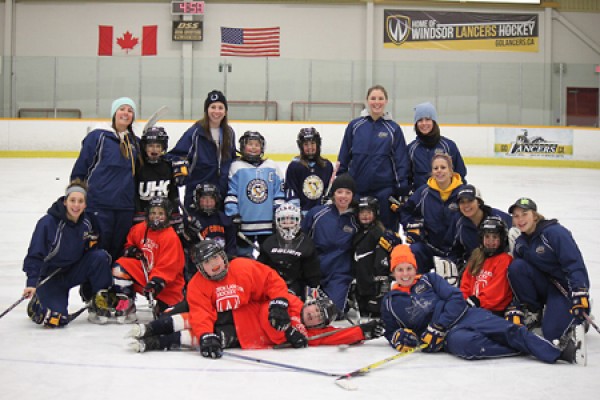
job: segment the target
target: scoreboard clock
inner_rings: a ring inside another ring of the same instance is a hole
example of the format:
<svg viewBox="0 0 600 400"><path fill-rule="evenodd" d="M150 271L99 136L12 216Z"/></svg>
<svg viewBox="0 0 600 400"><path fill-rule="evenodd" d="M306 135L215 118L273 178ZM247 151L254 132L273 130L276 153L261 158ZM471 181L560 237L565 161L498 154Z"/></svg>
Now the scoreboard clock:
<svg viewBox="0 0 600 400"><path fill-rule="evenodd" d="M190 15L192 16L197 15L203 15L204 11L205 1L171 1L171 15Z"/></svg>

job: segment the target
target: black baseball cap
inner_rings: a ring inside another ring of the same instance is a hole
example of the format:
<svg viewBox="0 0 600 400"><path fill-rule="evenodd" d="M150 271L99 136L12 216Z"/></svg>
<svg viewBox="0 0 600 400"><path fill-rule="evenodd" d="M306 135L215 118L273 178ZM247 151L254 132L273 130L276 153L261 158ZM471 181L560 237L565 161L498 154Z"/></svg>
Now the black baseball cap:
<svg viewBox="0 0 600 400"><path fill-rule="evenodd" d="M508 211L511 215L513 212L516 207L526 210L530 210L537 211L537 206L535 202L529 198L523 197L517 200L513 205L511 205Z"/></svg>

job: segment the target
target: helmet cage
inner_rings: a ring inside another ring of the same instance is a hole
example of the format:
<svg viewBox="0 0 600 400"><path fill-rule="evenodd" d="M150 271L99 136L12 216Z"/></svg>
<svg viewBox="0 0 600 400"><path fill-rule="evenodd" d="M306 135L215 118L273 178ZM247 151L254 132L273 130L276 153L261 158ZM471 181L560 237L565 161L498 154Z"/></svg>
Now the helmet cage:
<svg viewBox="0 0 600 400"><path fill-rule="evenodd" d="M294 239L300 230L301 214L300 208L290 203L285 203L278 208L275 213L275 221L277 232L284 240L289 241Z"/></svg>

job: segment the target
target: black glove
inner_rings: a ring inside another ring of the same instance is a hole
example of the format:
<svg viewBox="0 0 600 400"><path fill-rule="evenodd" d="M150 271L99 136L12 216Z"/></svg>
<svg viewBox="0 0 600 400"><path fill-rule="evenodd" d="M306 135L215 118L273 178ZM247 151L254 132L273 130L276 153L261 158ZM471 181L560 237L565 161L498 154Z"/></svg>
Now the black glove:
<svg viewBox="0 0 600 400"><path fill-rule="evenodd" d="M513 305L514 306L509 306L506 310L504 316L506 320L516 325L523 325L524 316L524 312L519 308L518 307Z"/></svg>
<svg viewBox="0 0 600 400"><path fill-rule="evenodd" d="M194 240L201 240L203 227L199 220L195 217L189 216L187 219L187 223L185 229L185 233L190 239Z"/></svg>
<svg viewBox="0 0 600 400"><path fill-rule="evenodd" d="M480 308L480 301L477 297L473 295L474 296L469 296L466 300L467 304L471 307L476 308Z"/></svg>
<svg viewBox="0 0 600 400"><path fill-rule="evenodd" d="M365 338L365 340L369 340L381 337L385 332L384 323L380 320L372 320L368 322L360 324L359 326L361 329Z"/></svg>
<svg viewBox="0 0 600 400"><path fill-rule="evenodd" d="M126 248L123 255L124 257L133 258L139 260L141 260L145 258L144 253L142 250L135 246L131 246L131 247Z"/></svg>
<svg viewBox="0 0 600 400"><path fill-rule="evenodd" d="M374 279L376 286L376 293L377 291L376 297L379 298L385 296L390 290L391 283L389 277L387 276L375 276Z"/></svg>
<svg viewBox="0 0 600 400"><path fill-rule="evenodd" d="M415 333L411 329L405 328L398 328L394 333L390 342L397 351L402 352L407 352L411 351L419 345L419 339Z"/></svg>
<svg viewBox="0 0 600 400"><path fill-rule="evenodd" d="M186 160L180 160L176 161L173 161L172 164L173 176L178 187L179 186L183 186L185 182L185 179L188 175L189 162Z"/></svg>
<svg viewBox="0 0 600 400"><path fill-rule="evenodd" d="M155 296L159 294L164 288L166 284L165 281L161 278L157 277L153 277L146 285L143 290L145 295L146 294L152 294Z"/></svg>
<svg viewBox="0 0 600 400"><path fill-rule="evenodd" d="M280 331L284 331L290 326L291 320L288 313L288 300L284 298L280 297L273 300L269 303L269 322L276 330Z"/></svg>
<svg viewBox="0 0 600 400"><path fill-rule="evenodd" d="M242 222L241 215L237 214L232 216L231 215L231 220L233 224L236 228L238 231Z"/></svg>
<svg viewBox="0 0 600 400"><path fill-rule="evenodd" d="M436 324L429 324L425 332L421 336L421 341L428 346L423 349L424 352L438 352L442 350L444 345L444 341L446 334L446 330L442 327Z"/></svg>
<svg viewBox="0 0 600 400"><path fill-rule="evenodd" d="M308 346L308 340L306 336L299 331L294 327L290 326L285 330L285 334L287 341L291 344L293 348L303 348Z"/></svg>
<svg viewBox="0 0 600 400"><path fill-rule="evenodd" d="M379 246L385 250L389 253L391 253L394 247L400 244L402 244L402 240L398 233L388 230L386 230L380 238L379 241Z"/></svg>
<svg viewBox="0 0 600 400"><path fill-rule="evenodd" d="M580 320L586 320L585 315L589 315L590 310L589 301L589 292L587 288L581 288L572 292L571 295L572 304L571 313L574 317Z"/></svg>
<svg viewBox="0 0 600 400"><path fill-rule="evenodd" d="M223 354L221 343L219 336L213 333L207 333L202 335L200 341L200 351L202 356L204 357L216 359L221 358Z"/></svg>

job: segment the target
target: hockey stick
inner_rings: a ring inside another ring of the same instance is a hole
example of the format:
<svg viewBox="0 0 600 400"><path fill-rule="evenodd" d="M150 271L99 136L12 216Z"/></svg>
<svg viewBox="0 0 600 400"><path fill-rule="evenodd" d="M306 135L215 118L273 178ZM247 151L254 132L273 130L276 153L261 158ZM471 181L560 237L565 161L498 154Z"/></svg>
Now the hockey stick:
<svg viewBox="0 0 600 400"><path fill-rule="evenodd" d="M348 327L336 329L311 336L307 337L308 341L312 341L320 339L331 336L336 334L347 330L356 328L358 326L354 325ZM290 342L286 342L273 346L273 349L280 349L292 347L291 346Z"/></svg>
<svg viewBox="0 0 600 400"><path fill-rule="evenodd" d="M556 279L549 277L548 278L567 300L571 300L566 290ZM587 313L583 312L582 314L587 322L599 333L600 333L600 328L591 318Z"/></svg>
<svg viewBox="0 0 600 400"><path fill-rule="evenodd" d="M149 129L154 126L163 115L168 111L168 107L166 106L162 106L156 111L151 115L146 124L145 124L142 132L144 133Z"/></svg>
<svg viewBox="0 0 600 400"><path fill-rule="evenodd" d="M149 291L146 295L146 296L148 300L148 306L152 312L153 320L157 320L156 306L156 302L155 302L153 294ZM145 256L140 259L145 278L147 284L150 280L149 279L149 268L147 258L146 260Z"/></svg>
<svg viewBox="0 0 600 400"><path fill-rule="evenodd" d="M324 371L302 367L262 359L246 356L240 354L234 353L227 351L223 351L223 355L230 357L258 363L268 365L284 368L300 372L304 372L326 376L333 377L339 377L342 375Z"/></svg>
<svg viewBox="0 0 600 400"><path fill-rule="evenodd" d="M260 247L255 243L250 240L245 234L239 231L238 230L237 236L252 247L252 248L260 253L261 251Z"/></svg>
<svg viewBox="0 0 600 400"><path fill-rule="evenodd" d="M24 296L21 296L21 297L4 311L0 314L0 318L1 318L7 314L16 307L28 297ZM50 279L62 270L62 268L58 268L55 270L38 284L36 285L36 289L42 286Z"/></svg>
<svg viewBox="0 0 600 400"><path fill-rule="evenodd" d="M336 178L340 163L339 164L339 160L335 165L332 174L324 195L321 199L321 204L325 204L329 201L331 192L331 189L333 182Z"/></svg>
<svg viewBox="0 0 600 400"><path fill-rule="evenodd" d="M361 368L355 370L350 372L339 377L335 380L335 384L347 390L356 390L355 386L349 383L349 379L356 376L363 375L378 367L402 357L406 356L424 348L427 347L427 344L421 344L421 345L408 351L404 352L400 352L394 355L373 363Z"/></svg>

